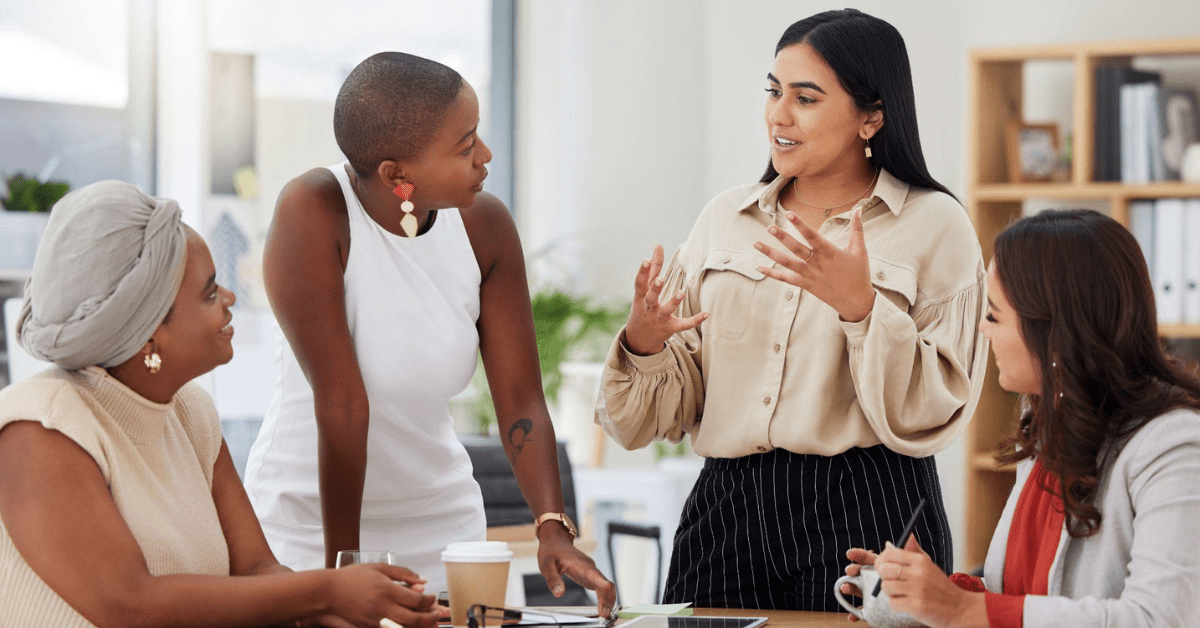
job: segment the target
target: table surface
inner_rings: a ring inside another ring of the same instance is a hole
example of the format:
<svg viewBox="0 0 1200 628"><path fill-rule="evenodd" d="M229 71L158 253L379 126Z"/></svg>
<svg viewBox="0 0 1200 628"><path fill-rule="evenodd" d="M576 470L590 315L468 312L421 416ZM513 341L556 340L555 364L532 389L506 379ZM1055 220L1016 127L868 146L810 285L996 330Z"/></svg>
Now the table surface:
<svg viewBox="0 0 1200 628"><path fill-rule="evenodd" d="M767 617L769 622L765 625L777 628L846 628L853 626L866 626L865 622L852 624L848 620L848 613L842 612L829 613L823 612L740 609L722 609L694 608L694 616L755 617ZM572 612L595 612L595 607L557 607L562 610ZM623 620L617 623L617 628L622 623L629 620ZM556 607L542 607L554 611Z"/></svg>
<svg viewBox="0 0 1200 628"><path fill-rule="evenodd" d="M822 612L802 611L759 610L747 609L710 609L696 608L693 613L698 616L742 616L767 617L768 621L766 625L778 628L818 628L831 627L846 628L853 625L848 620L848 613L843 612L831 613ZM859 627L866 625L858 622Z"/></svg>

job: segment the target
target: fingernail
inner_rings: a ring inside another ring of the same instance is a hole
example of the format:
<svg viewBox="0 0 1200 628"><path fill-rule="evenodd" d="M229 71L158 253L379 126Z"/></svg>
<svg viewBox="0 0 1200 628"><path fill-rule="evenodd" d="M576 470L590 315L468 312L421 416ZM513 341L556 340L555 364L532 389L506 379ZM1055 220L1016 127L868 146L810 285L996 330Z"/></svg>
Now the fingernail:
<svg viewBox="0 0 1200 628"><path fill-rule="evenodd" d="M762 251L764 250L765 246L761 243L755 242L754 246L757 250Z"/></svg>
<svg viewBox="0 0 1200 628"><path fill-rule="evenodd" d="M677 291L676 295L675 293L675 298L680 299L682 299L684 295L683 291Z"/></svg>
<svg viewBox="0 0 1200 628"><path fill-rule="evenodd" d="M885 541L885 550L888 549L893 549L894 545L889 541Z"/></svg>
<svg viewBox="0 0 1200 628"><path fill-rule="evenodd" d="M564 591L564 587L562 585L558 585L554 587L554 594L557 595L562 595Z"/></svg>
<svg viewBox="0 0 1200 628"><path fill-rule="evenodd" d="M778 228L773 225L768 227L768 232L774 235L778 233Z"/></svg>
<svg viewBox="0 0 1200 628"><path fill-rule="evenodd" d="M661 288L664 284L664 280L658 279L654 282L656 286Z"/></svg>
<svg viewBox="0 0 1200 628"><path fill-rule="evenodd" d="M642 263L641 267L644 269L648 269L649 265L649 261L644 260Z"/></svg>
<svg viewBox="0 0 1200 628"><path fill-rule="evenodd" d="M786 216L788 220L794 221L796 220L796 216L793 212L789 211L784 215Z"/></svg>

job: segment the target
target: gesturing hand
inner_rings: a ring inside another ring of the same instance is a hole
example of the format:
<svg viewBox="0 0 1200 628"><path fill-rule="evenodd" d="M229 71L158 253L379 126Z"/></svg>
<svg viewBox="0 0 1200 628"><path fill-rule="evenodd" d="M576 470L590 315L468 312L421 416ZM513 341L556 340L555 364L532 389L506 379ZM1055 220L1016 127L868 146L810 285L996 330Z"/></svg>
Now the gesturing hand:
<svg viewBox="0 0 1200 628"><path fill-rule="evenodd" d="M860 209L855 209L851 215L848 247L841 249L831 243L789 211L784 214L810 244L805 246L789 234L773 225L767 229L783 246L787 252L777 250L760 242L755 242L755 248L779 264L779 268L758 267L761 272L770 277L798 287L807 291L835 309L843 321L859 322L869 314L876 296L870 280L870 272Z"/></svg>
<svg viewBox="0 0 1200 628"><path fill-rule="evenodd" d="M676 333L695 328L708 318L708 314L703 312L685 319L673 316L685 296L683 291L678 291L665 303L658 302L665 282L658 275L664 262L664 253L661 245L656 245L650 260L644 260L635 279L635 292L630 314L626 324L625 337L628 348L637 355L650 355L660 352L669 338Z"/></svg>
<svg viewBox="0 0 1200 628"><path fill-rule="evenodd" d="M552 594L556 597L561 597L565 591L562 576L567 576L584 587L595 592L597 600L597 611L600 617L608 618L616 603L616 587L596 567L593 560L573 546L570 536L562 530L552 530L539 537L538 557L540 569Z"/></svg>

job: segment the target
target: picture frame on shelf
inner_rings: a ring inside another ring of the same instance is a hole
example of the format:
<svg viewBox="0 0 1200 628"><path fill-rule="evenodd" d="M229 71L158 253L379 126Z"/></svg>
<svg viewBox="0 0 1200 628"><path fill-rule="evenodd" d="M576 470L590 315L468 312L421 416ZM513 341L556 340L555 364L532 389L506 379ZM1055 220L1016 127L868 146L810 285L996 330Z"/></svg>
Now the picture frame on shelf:
<svg viewBox="0 0 1200 628"><path fill-rule="evenodd" d="M1015 121L1008 124L1006 136L1006 150L1010 182L1016 183L1052 181L1059 164L1060 146L1058 125L1051 123L1031 123Z"/></svg>
<svg viewBox="0 0 1200 628"><path fill-rule="evenodd" d="M1160 102L1161 110L1160 114L1162 138L1161 147L1164 166L1167 180L1180 180L1184 154L1188 146L1200 141L1200 107L1195 90L1185 87L1168 85L1162 88Z"/></svg>

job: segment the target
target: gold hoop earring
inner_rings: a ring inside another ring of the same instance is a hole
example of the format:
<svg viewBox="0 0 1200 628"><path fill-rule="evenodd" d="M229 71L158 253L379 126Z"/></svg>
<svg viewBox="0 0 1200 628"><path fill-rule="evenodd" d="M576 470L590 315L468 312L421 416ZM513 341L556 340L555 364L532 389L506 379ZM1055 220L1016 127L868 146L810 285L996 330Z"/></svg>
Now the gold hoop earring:
<svg viewBox="0 0 1200 628"><path fill-rule="evenodd" d="M156 352L152 352L152 353L144 357L144 363L148 371L152 374L159 372L162 364L161 356Z"/></svg>

